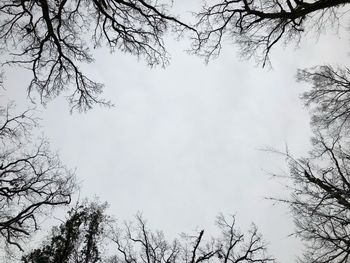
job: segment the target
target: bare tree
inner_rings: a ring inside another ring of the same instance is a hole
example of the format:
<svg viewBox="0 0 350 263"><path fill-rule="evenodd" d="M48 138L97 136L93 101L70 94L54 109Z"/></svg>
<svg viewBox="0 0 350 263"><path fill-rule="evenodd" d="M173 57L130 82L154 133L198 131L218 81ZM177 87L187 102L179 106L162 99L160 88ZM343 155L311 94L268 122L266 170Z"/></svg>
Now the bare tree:
<svg viewBox="0 0 350 263"><path fill-rule="evenodd" d="M305 241L306 246L304 256L301 260L308 263L345 262L349 262L350 250L350 152L348 149L349 143L338 135L324 136L320 133L316 133L316 136L312 140L314 148L309 157L298 160L287 154L290 167L290 173L294 183L289 186L292 192L291 199L278 200L290 205L296 227L296 235Z"/></svg>
<svg viewBox="0 0 350 263"><path fill-rule="evenodd" d="M22 250L22 246L24 239L30 236L39 227L38 222L40 216L47 213L49 209L58 206L69 204L71 199L71 195L76 186L74 174L62 165L57 155L50 151L48 142L43 138L36 144L31 143L32 135L32 130L37 124L37 120L33 115L33 110L28 110L16 116L12 112L15 105L11 104L6 107L0 107L0 221L0 238L4 240L6 245L12 245Z"/></svg>
<svg viewBox="0 0 350 263"><path fill-rule="evenodd" d="M297 79L300 82L305 82L311 84L311 89L302 95L305 105L311 109L313 126L319 129L324 129L338 133L348 133L350 117L350 70L347 68L335 68L326 64L325 66L320 66L310 69L298 70Z"/></svg>
<svg viewBox="0 0 350 263"><path fill-rule="evenodd" d="M180 253L180 245L178 241L168 243L165 238L163 232L159 231L152 232L147 228L145 220L138 213L135 223L127 223L122 227L116 227L110 238L117 246L117 254L111 258L109 262L138 263L136 262L149 263L174 263L179 259Z"/></svg>
<svg viewBox="0 0 350 263"><path fill-rule="evenodd" d="M349 3L350 1L346 0L315 0L311 1L297 0L223 0L219 0L212 3L205 5L201 11L197 15L198 20L196 26L199 32L199 37L194 40L192 48L193 52L204 56L208 59L219 54L222 46L222 42L225 38L229 38L236 42L241 50L241 55L248 58L254 57L264 65L269 62L269 54L272 48L276 43L281 42L288 43L292 41L298 43L301 37L304 32L313 31L320 32L328 26L338 22L341 13L341 7Z"/></svg>
<svg viewBox="0 0 350 263"><path fill-rule="evenodd" d="M248 232L244 234L240 231L236 229L235 218L234 216L231 216L230 220L226 219L222 214L217 217L217 224L221 230L221 237L219 237L218 241L220 245L220 254L222 257L220 261L224 263L228 263L230 262L234 263L243 262L257 262L262 263L275 262L274 258L273 258L267 254L267 245L264 241L261 234L259 233L256 225L252 224ZM220 255L218 258L220 259Z"/></svg>
<svg viewBox="0 0 350 263"><path fill-rule="evenodd" d="M205 239L203 230L194 235L183 234L180 241L176 240L171 243L166 241L162 232L152 232L147 228L146 223L139 214L136 218L136 225L127 224L124 229L120 229L113 235L112 240L117 244L118 254L110 262L138 263L136 262L147 263L170 263L181 262L185 263L216 262L228 263L251 262L258 262L263 263L274 262L274 259L267 255L266 249L266 245L254 224L247 234L243 234L236 229L234 216L229 222L222 214L217 218L217 224L221 232L221 236L216 238Z"/></svg>
<svg viewBox="0 0 350 263"><path fill-rule="evenodd" d="M85 110L90 108L96 103L110 105L110 102L101 99L97 96L102 92L102 84L92 80L81 71L79 66L82 62L87 63L92 62L93 58L90 52L90 48L97 48L103 44L108 46L112 52L116 49L144 58L150 66L158 64L165 66L168 62L168 57L162 37L170 25L178 26L184 29L194 30L166 12L167 6L156 1L132 0L41 0L5 0L0 2L0 42L6 53L12 56L4 63L21 65L33 72L33 78L28 87L28 92L31 96L34 90L39 94L42 104L55 97L70 86L75 87L69 98L72 109Z"/></svg>

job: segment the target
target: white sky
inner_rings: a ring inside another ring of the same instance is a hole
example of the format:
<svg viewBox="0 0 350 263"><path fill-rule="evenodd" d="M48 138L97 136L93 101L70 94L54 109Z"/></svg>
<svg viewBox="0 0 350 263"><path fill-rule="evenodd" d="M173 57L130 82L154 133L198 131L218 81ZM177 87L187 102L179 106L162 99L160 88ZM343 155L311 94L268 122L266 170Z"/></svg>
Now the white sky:
<svg viewBox="0 0 350 263"><path fill-rule="evenodd" d="M296 69L327 63L344 63L348 58L348 35L329 34L320 38L317 43L311 35L309 41L302 41L299 49L295 49L293 45L273 50L272 57L273 70L256 67L252 61L240 61L234 48L230 45L225 46L221 56L207 65L200 58L186 54L183 50L190 46L186 40L179 41L168 40L168 49L172 56L171 65L166 68L149 69L143 61L138 61L135 57L117 52L111 55L106 49L96 50L94 63L85 67L85 73L94 79L105 83L104 97L113 101L116 106L110 109L96 108L84 114L69 114L67 104L61 96L42 110L42 131L52 144L52 149L57 149L63 161L68 167L77 168L77 174L82 183L80 195L84 197L99 196L102 201L108 201L110 205L109 212L121 220L130 219L138 211L142 211L151 226L162 230L171 238L182 232L190 232L198 227L212 230L215 217L219 212L236 214L239 226L244 228L254 221L270 245L270 252L281 262L293 262L300 251L300 242L287 236L293 232L292 220L286 208L268 201L263 197L287 195L281 181L271 179L267 172L287 171L284 160L279 156L260 151L260 147L273 147L284 151L286 143L295 156L305 155L309 148L310 129L308 114L298 97L306 87L295 82ZM31 75L19 68L9 68L6 77L6 91L2 100L15 100L21 109L29 104L24 95ZM177 10L193 10L193 6L184 1L177 1Z"/></svg>

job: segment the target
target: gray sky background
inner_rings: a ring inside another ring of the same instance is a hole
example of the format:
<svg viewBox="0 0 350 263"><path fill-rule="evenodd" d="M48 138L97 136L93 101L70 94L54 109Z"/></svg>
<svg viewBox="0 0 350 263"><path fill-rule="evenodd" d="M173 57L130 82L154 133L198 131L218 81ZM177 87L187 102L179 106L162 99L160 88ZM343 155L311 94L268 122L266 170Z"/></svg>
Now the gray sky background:
<svg viewBox="0 0 350 263"><path fill-rule="evenodd" d="M96 107L85 114L70 114L66 102L62 96L48 104L45 109L40 106L42 131L68 167L77 168L77 174L82 183L80 197L99 196L102 201L108 201L110 205L109 212L121 220L129 219L140 210L153 228L164 230L167 237L175 237L179 233L205 228L208 235L214 228L215 217L219 212L236 214L238 226L243 229L255 222L270 245L270 252L281 262L294 262L296 255L300 254L300 242L287 236L293 232L292 220L287 208L264 199L267 196L287 196L282 181L272 179L268 172L282 173L287 170L283 157L261 151L260 148L273 147L283 151L287 143L291 152L297 156L304 155L310 148L310 138L309 115L299 99L299 95L306 87L295 82L296 69L327 63L344 63L348 58L348 34L328 33L316 41L312 34L301 42L300 48L296 49L294 43L284 48L280 46L271 53L273 69L264 69L255 66L253 61L240 61L234 47L228 43L219 58L205 65L203 59L184 53L190 43L186 40L176 41L170 38L167 45L172 58L170 66L165 69L159 68L149 69L143 61L117 51L112 56L106 48L95 51L96 62L83 67L87 75L105 84L104 97L111 100L116 106L110 109ZM6 77L6 90L1 100L15 100L20 109L29 105L25 91L31 75L26 71L13 67L8 70ZM175 1L175 8L179 13L197 8L196 1Z"/></svg>

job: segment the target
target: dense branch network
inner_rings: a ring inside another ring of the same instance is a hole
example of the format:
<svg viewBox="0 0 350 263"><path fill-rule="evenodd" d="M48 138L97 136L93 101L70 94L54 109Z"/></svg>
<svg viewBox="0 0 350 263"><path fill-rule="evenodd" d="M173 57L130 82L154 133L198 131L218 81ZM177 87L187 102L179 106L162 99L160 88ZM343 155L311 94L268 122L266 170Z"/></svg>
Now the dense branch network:
<svg viewBox="0 0 350 263"><path fill-rule="evenodd" d="M325 66L320 66L310 69L299 70L297 76L297 81L304 82L311 84L311 89L303 94L302 98L304 101L306 106L310 107L312 111L312 124L319 129L327 129L337 133L348 134L348 132L350 121L350 70L347 68L335 68L326 64Z"/></svg>
<svg viewBox="0 0 350 263"><path fill-rule="evenodd" d="M322 263L331 262L344 263L349 261L350 257L350 152L347 147L349 142L338 135L328 136L324 136L318 132L313 139L313 150L308 158L304 158L297 160L287 154L290 167L290 173L294 181L289 187L292 191L291 198L286 200L278 200L290 204L296 227L296 235L302 238L306 243L305 253L302 262L315 263Z"/></svg>
<svg viewBox="0 0 350 263"><path fill-rule="evenodd" d="M109 218L105 214L106 204L101 204L97 202L85 203L78 204L68 212L68 218L58 227L54 227L50 236L47 240L44 241L44 245L40 248L35 249L26 255L22 257L22 262L29 263L49 262L58 263L68 263L72 262L79 263L95 263L100 262L103 257L101 250L102 250L100 242L104 239L105 234L105 225L109 222Z"/></svg>
<svg viewBox="0 0 350 263"><path fill-rule="evenodd" d="M200 231L194 235L189 235L183 234L181 240L176 240L170 243L164 238L163 232L153 232L149 230L143 218L138 214L135 224L128 224L123 228L119 228L111 238L117 246L118 251L117 255L110 259L110 263L122 262L123 263L173 263L177 262L188 263L205 263L212 262L223 263L256 262L263 263L274 262L274 259L267 254L266 244L257 230L256 226L252 226L248 233L244 234L237 230L234 217L229 220L222 215L218 216L217 224L222 234L218 237L209 239L209 241L204 238L204 230Z"/></svg>
<svg viewBox="0 0 350 263"><path fill-rule="evenodd" d="M221 236L207 240L204 236L204 229L193 235L183 235L180 240L167 241L162 231L151 231L142 217L139 213L134 221L120 226L116 220L106 215L105 210L107 205L96 202L86 203L77 205L69 211L67 219L58 227L54 227L50 236L42 244L39 248L34 249L22 258L22 262L29 263L47 262L82 263L95 263L100 262L115 263L201 263L215 262L220 263L249 263L253 262L262 263L276 262L275 260L267 255L265 243L254 225L245 235L236 229L234 216L228 220L222 215L218 216L217 223L221 231ZM105 253L101 253L103 249Z"/></svg>
<svg viewBox="0 0 350 263"><path fill-rule="evenodd" d="M225 0L209 4L204 6L201 12L197 13L198 20L196 25L199 32L199 37L194 40L192 50L193 52L204 56L208 59L219 54L221 49L223 40L227 37L236 42L241 49L241 56L248 58L255 57L259 63L265 64L269 62L269 54L272 48L276 43L281 42L287 43L291 41L299 42L302 33L311 28L319 32L328 25L337 21L340 15L338 12L341 7L350 2L349 0L318 0L314 1L294 0Z"/></svg>
<svg viewBox="0 0 350 263"><path fill-rule="evenodd" d="M57 155L50 151L48 142L42 139L35 146L30 142L32 137L31 133L31 129L37 125L37 121L33 116L32 110L26 111L18 115L12 115L13 105L9 105L7 108L0 107L0 222L0 239L7 245L13 245L22 250L23 240L31 235L39 227L38 220L42 214L46 214L52 207L69 204L71 199L71 195L75 188L75 181L73 173L66 169L61 163Z"/></svg>
<svg viewBox="0 0 350 263"><path fill-rule="evenodd" d="M112 51L118 49L146 59L150 66L158 64L164 65L168 64L168 55L165 49L162 37L170 24L189 29L191 28L175 18L166 14L166 6L155 1L133 0L5 0L0 2L0 43L12 56L5 64L19 64L31 70L33 74L33 78L28 88L29 95L34 89L40 96L41 102L45 103L58 95L69 87L74 87L74 91L68 97L72 109L85 110L90 108L97 103L111 105L108 101L99 98L103 85L92 80L83 73L79 67L82 62L90 63L93 59L88 49L105 43ZM92 45L87 44L92 41Z"/></svg>

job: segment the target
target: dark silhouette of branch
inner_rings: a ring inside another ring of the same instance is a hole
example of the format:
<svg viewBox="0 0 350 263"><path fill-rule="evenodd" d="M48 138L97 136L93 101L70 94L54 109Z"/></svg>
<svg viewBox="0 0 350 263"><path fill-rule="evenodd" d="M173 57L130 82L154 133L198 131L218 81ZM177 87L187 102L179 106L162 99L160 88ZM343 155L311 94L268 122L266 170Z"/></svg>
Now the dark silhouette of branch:
<svg viewBox="0 0 350 263"><path fill-rule="evenodd" d="M179 256L180 250L180 244L176 241L169 243L165 240L164 234L160 231L151 232L147 227L145 221L140 214L137 214L135 223L125 224L124 228L116 228L112 236L110 237L117 247L117 254L111 258L109 262L116 262L135 263L139 262L148 263L175 263Z"/></svg>
<svg viewBox="0 0 350 263"><path fill-rule="evenodd" d="M205 263L212 262L222 263L227 262L237 263L242 262L257 262L262 263L275 262L266 253L266 245L254 225L246 234L241 234L235 227L234 217L228 222L222 214L218 218L217 223L222 232L221 236L217 238L211 238L209 241L205 240L203 230L193 236L183 235L181 240L174 240L168 243L162 231L151 231L140 214L136 216L135 222L126 223L121 226L116 225L116 221L105 214L106 205L93 202L89 204L77 205L70 210L68 218L63 222L59 228L53 228L52 233L46 241L38 248L33 250L22 258L22 262L29 263L47 262L60 263L94 263L98 262L115 263L183 263L190 262L197 263L201 262ZM105 255L101 253L103 246L108 243L108 251Z"/></svg>
<svg viewBox="0 0 350 263"><path fill-rule="evenodd" d="M63 0L54 1L42 0L5 0L0 2L0 43L13 57L3 64L12 64L21 65L33 72L33 78L29 85L28 90L29 95L33 95L33 90L39 95L41 102L45 103L72 86L73 90L68 98L72 109L87 110L95 104L111 105L110 102L99 98L103 85L92 80L81 71L80 64L93 62L93 58L89 50L106 44L113 51L117 49L144 58L150 66L159 64L165 66L168 62L168 57L162 37L170 25L190 30L195 30L174 17L167 14L165 5L155 1L133 0L75 0L71 1Z"/></svg>
<svg viewBox="0 0 350 263"><path fill-rule="evenodd" d="M201 12L197 13L198 20L196 24L199 34L199 38L194 40L192 50L195 53L205 56L207 60L218 55L221 49L223 40L228 38L233 40L240 47L242 56L246 58L254 57L260 63L264 66L269 60L269 55L272 48L276 43L281 42L288 43L293 41L298 43L303 32L312 29L319 32L328 25L337 21L339 8L349 3L349 0L316 0L312 1L296 0L289 0L285 1L277 0L221 0L204 6Z"/></svg>
<svg viewBox="0 0 350 263"><path fill-rule="evenodd" d="M305 253L302 262L320 263L333 262L348 262L350 253L350 169L350 153L347 148L348 144L339 135L339 134L325 137L321 133L317 133L313 140L314 147L309 157L297 160L287 154L290 167L290 173L295 183L290 186L292 193L291 198L279 200L290 205L296 227L296 235L302 238L306 243Z"/></svg>
<svg viewBox="0 0 350 263"><path fill-rule="evenodd" d="M310 69L298 70L297 79L300 82L305 82L312 85L311 89L303 94L302 97L307 107L311 108L312 114L312 124L319 129L325 129L334 131L338 133L347 133L349 128L350 108L350 72L348 68L337 68L328 65L324 66L320 66Z"/></svg>
<svg viewBox="0 0 350 263"><path fill-rule="evenodd" d="M5 108L0 107L0 220L0 237L4 240L6 245L13 245L22 250L22 244L25 238L28 238L34 231L38 229L38 219L42 214L46 214L50 208L57 206L69 204L71 199L71 195L75 187L75 179L74 174L62 165L57 155L50 151L48 142L43 138L35 145L29 142L32 140L31 131L37 124L37 120L33 115L33 110L28 110L18 115L12 115L14 105L11 104Z"/></svg>
<svg viewBox="0 0 350 263"><path fill-rule="evenodd" d="M144 220L139 214L136 218L136 224L126 224L124 228L120 228L116 230L111 238L116 243L118 252L116 256L110 259L110 263L122 262L127 263L173 263L178 262L182 263L219 262L225 263L230 262L234 263L243 262L258 262L263 263L274 262L274 259L268 256L266 252L266 245L257 230L254 224L247 234L243 234L236 229L234 216L229 222L223 215L218 215L217 224L221 231L221 236L207 240L204 237L204 229L193 235L183 234L180 241L176 240L169 244L165 239L163 233L158 231L153 232L148 229Z"/></svg>

